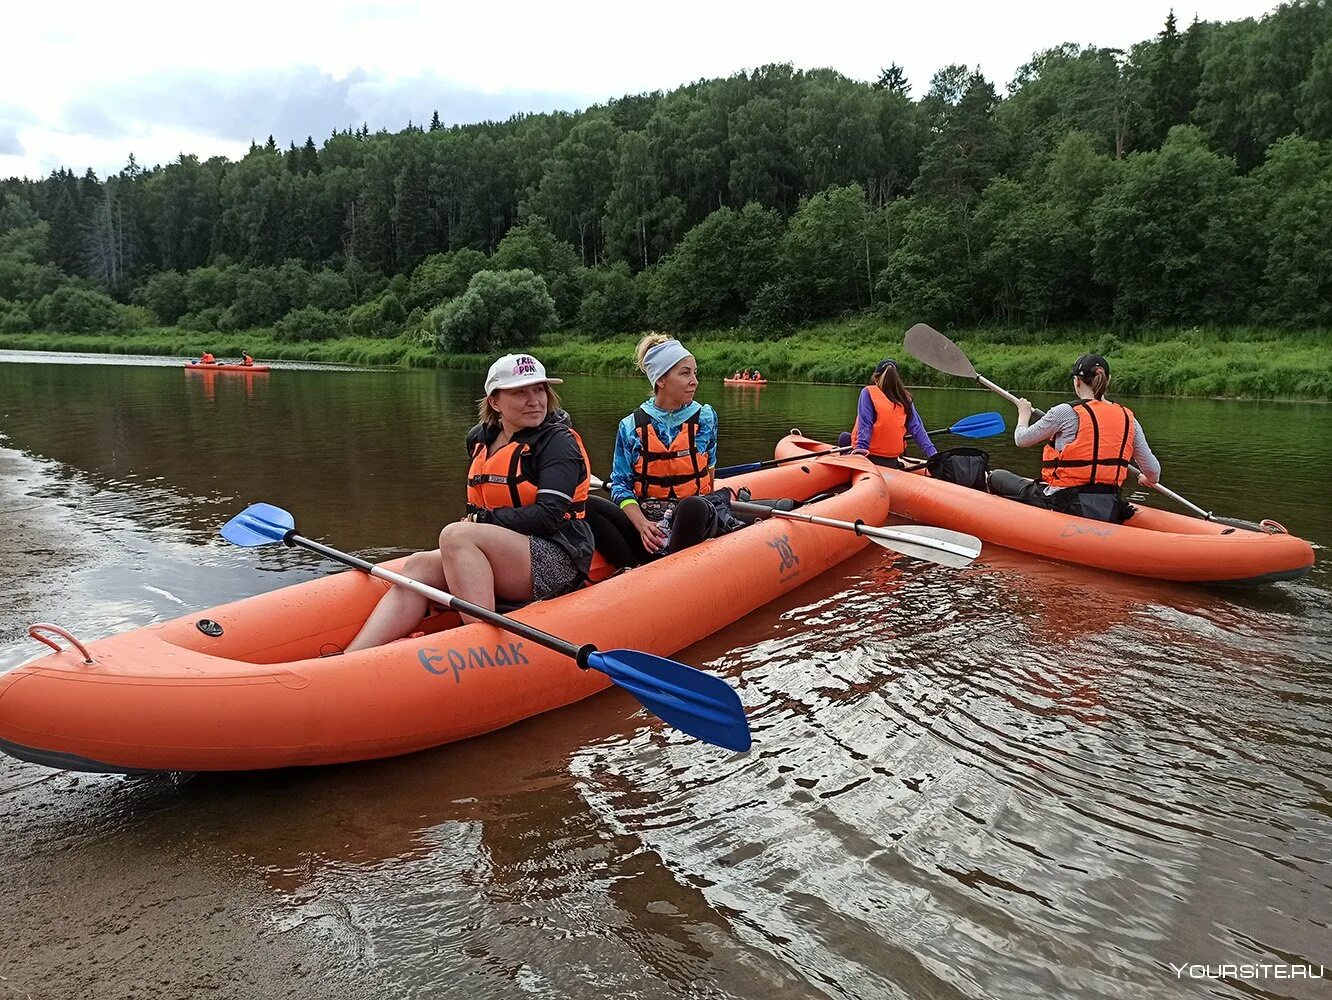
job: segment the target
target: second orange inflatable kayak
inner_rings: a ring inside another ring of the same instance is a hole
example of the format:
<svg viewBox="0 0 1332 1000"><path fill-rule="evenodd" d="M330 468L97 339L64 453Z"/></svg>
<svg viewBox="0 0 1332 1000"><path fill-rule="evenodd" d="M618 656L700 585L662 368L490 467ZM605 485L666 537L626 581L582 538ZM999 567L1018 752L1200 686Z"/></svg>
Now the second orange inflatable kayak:
<svg viewBox="0 0 1332 1000"><path fill-rule="evenodd" d="M1054 512L928 477L920 473L885 468L880 470L891 491L894 515L921 523L972 533L984 541L1055 560L1154 579L1207 584L1255 584L1294 579L1307 574L1315 561L1310 542L1279 530L1259 533L1176 513L1140 506L1128 522L1117 525ZM793 433L777 444L777 459L827 450L831 446ZM838 465L838 457L813 460L819 464Z"/></svg>
<svg viewBox="0 0 1332 1000"><path fill-rule="evenodd" d="M186 371L209 372L214 371L248 373L264 373L270 371L269 366L260 364L250 365L219 363L208 364L192 362L183 366Z"/></svg>
<svg viewBox="0 0 1332 1000"><path fill-rule="evenodd" d="M610 684L604 674L579 669L571 660L487 624L462 624L453 612L426 619L424 636L339 656L389 585L357 571L346 571L85 644L92 663L67 647L0 676L0 749L18 758L65 769L114 772L258 769L336 763L407 753L486 733L587 697ZM868 544L853 532L772 518L558 598L529 605L512 616L573 642L670 655L821 574ZM810 498L829 485L845 491L802 508L822 516L881 525L888 514L888 490L864 462L815 477L789 466L728 480L758 497Z"/></svg>

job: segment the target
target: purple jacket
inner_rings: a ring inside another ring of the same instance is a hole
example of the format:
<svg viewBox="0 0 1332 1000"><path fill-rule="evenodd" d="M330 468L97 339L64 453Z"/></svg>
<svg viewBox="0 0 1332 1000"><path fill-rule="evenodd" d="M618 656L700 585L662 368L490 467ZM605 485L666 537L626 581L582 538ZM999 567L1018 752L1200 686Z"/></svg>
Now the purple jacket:
<svg viewBox="0 0 1332 1000"><path fill-rule="evenodd" d="M866 386L861 392L858 404L858 413L859 431L853 444L856 448L867 449L877 414L873 401ZM936 454L938 449L933 445L914 405L909 405L908 410L906 428L907 432L915 441L927 458Z"/></svg>

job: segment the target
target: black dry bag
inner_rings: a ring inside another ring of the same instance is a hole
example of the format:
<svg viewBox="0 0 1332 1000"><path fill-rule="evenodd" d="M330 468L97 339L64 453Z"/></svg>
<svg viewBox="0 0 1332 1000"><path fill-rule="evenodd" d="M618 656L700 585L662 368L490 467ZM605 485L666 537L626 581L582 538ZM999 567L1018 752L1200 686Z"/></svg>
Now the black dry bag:
<svg viewBox="0 0 1332 1000"><path fill-rule="evenodd" d="M989 469L989 454L981 449L970 447L958 447L938 452L927 460L926 467L931 477L981 491L986 491L986 474Z"/></svg>

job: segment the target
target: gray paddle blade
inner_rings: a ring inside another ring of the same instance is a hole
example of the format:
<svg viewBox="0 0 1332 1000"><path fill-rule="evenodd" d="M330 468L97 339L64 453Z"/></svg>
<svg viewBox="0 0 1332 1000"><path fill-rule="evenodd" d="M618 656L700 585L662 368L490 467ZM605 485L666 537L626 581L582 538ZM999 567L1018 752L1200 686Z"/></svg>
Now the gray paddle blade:
<svg viewBox="0 0 1332 1000"><path fill-rule="evenodd" d="M974 536L940 527L911 525L903 528L887 527L876 528L862 527L860 532L882 547L916 558L952 568L964 568L970 565L981 552L981 541Z"/></svg>
<svg viewBox="0 0 1332 1000"><path fill-rule="evenodd" d="M908 330L904 338L905 350L914 358L939 371L961 377L975 379L977 374L971 362L955 343L926 324L918 323Z"/></svg>

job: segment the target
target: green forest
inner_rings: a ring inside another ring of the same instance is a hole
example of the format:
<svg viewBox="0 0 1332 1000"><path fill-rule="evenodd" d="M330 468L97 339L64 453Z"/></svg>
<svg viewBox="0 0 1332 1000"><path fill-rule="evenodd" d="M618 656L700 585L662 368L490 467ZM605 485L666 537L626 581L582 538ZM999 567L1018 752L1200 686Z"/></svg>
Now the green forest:
<svg viewBox="0 0 1332 1000"><path fill-rule="evenodd" d="M345 359L439 363L439 359L547 342L598 370L628 368L623 335L652 327L759 345L772 374L834 380L860 379L861 354L838 339L922 320L1001 348L1069 342L1150 343L1175 330L1184 343L1279 341L1285 366L1260 391L1327 395L1332 295L1332 12L1327 0L1298 0L1260 19L1180 25L1171 12L1158 33L1125 51L1070 43L1034 55L1002 93L977 69L947 65L919 88L892 63L872 83L781 64L568 112L518 115L506 121L443 127L437 112L394 133L352 126L316 142L256 142L240 161L184 155L164 166L127 165L113 177L61 168L42 179L0 179L0 343L9 346L109 343L317 354L317 342L346 342ZM802 349L815 329L843 362ZM718 364L745 363L744 351L718 351ZM1191 391L1225 391L1203 380Z"/></svg>

